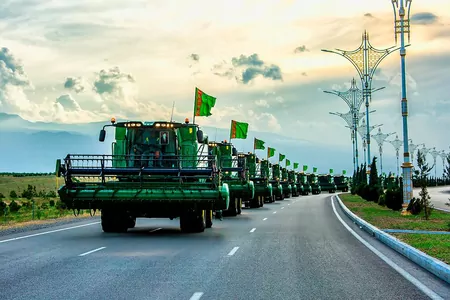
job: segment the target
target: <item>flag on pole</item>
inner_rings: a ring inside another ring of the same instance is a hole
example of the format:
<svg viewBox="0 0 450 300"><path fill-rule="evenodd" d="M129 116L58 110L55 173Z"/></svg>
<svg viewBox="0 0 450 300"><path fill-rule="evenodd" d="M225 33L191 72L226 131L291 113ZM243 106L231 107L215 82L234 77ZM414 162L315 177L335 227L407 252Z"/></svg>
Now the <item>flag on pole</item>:
<svg viewBox="0 0 450 300"><path fill-rule="evenodd" d="M196 88L195 92L194 111L194 116L205 116L207 117L212 115L211 113L211 109L215 106L216 100L216 98L209 95L205 93L201 90L197 88Z"/></svg>
<svg viewBox="0 0 450 300"><path fill-rule="evenodd" d="M273 157L275 154L276 149L268 147L268 158Z"/></svg>
<svg viewBox="0 0 450 300"><path fill-rule="evenodd" d="M256 138L254 138L254 149L256 150L260 149L258 150L264 150L265 148L264 144L265 142Z"/></svg>
<svg viewBox="0 0 450 300"><path fill-rule="evenodd" d="M230 134L231 139L245 139L247 138L248 128L248 123L238 122L234 120L232 120L231 123L231 136Z"/></svg>

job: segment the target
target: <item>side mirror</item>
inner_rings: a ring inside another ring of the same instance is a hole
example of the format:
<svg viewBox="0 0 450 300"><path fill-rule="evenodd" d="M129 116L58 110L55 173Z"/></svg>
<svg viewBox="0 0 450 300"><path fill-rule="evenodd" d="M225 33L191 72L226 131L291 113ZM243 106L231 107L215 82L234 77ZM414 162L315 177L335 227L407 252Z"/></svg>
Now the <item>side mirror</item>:
<svg viewBox="0 0 450 300"><path fill-rule="evenodd" d="M202 143L204 140L204 138L203 131L199 129L197 132L197 141L198 143Z"/></svg>
<svg viewBox="0 0 450 300"><path fill-rule="evenodd" d="M232 149L232 156L237 156L238 155L238 151L237 150L234 146Z"/></svg>
<svg viewBox="0 0 450 300"><path fill-rule="evenodd" d="M104 142L105 140L106 135L106 131L105 129L101 129L99 136L99 140L100 142Z"/></svg>

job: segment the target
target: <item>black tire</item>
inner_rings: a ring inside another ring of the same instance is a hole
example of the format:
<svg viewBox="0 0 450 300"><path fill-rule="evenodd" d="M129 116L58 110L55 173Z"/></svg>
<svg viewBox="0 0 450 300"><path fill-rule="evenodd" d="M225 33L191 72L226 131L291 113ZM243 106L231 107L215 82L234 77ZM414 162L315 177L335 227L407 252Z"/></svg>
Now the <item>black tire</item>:
<svg viewBox="0 0 450 300"><path fill-rule="evenodd" d="M265 197L261 196L259 198L259 207L263 207L264 205L264 198Z"/></svg>
<svg viewBox="0 0 450 300"><path fill-rule="evenodd" d="M239 198L239 200L237 200L237 215L240 215L242 212L242 198Z"/></svg>
<svg viewBox="0 0 450 300"><path fill-rule="evenodd" d="M127 232L129 223L129 218L130 217L125 214L111 210L107 210L103 209L101 212L101 222L102 230L106 233L122 233Z"/></svg>
<svg viewBox="0 0 450 300"><path fill-rule="evenodd" d="M196 232L204 232L206 225L205 211L203 210L191 210L184 213L180 216L180 225L181 231L185 233Z"/></svg>
<svg viewBox="0 0 450 300"><path fill-rule="evenodd" d="M212 210L206 210L205 215L205 217L206 221L205 219L206 228L211 228L213 224L212 219L213 219L212 212L213 214Z"/></svg>

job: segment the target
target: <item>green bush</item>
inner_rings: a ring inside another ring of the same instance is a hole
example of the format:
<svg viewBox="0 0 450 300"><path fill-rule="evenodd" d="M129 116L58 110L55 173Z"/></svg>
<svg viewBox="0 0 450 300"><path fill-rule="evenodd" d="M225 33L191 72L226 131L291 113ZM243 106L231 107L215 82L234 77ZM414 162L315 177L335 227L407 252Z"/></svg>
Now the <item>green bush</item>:
<svg viewBox="0 0 450 300"><path fill-rule="evenodd" d="M397 188L393 189L389 189L387 190L385 195L386 207L387 207L395 211L398 211L402 209L403 199L402 194L403 194L401 189L400 188Z"/></svg>
<svg viewBox="0 0 450 300"><path fill-rule="evenodd" d="M2 215L4 210L7 206L7 204L5 202L1 201L0 202L0 215Z"/></svg>
<svg viewBox="0 0 450 300"><path fill-rule="evenodd" d="M56 192L54 191L50 191L47 193L47 197L52 198L56 198L57 196Z"/></svg>
<svg viewBox="0 0 450 300"><path fill-rule="evenodd" d="M386 204L386 194L382 193L379 197L378 202L379 205L381 206L385 206Z"/></svg>
<svg viewBox="0 0 450 300"><path fill-rule="evenodd" d="M411 212L411 214L416 215L420 214L423 208L421 204L421 199L418 199L414 197L414 198L411 199L407 209L407 211Z"/></svg>
<svg viewBox="0 0 450 300"><path fill-rule="evenodd" d="M49 208L49 206L47 202L43 202L40 207L40 209L45 210Z"/></svg>
<svg viewBox="0 0 450 300"><path fill-rule="evenodd" d="M21 207L18 203L13 200L12 200L10 204L9 205L9 210L12 212L17 212L19 211Z"/></svg>
<svg viewBox="0 0 450 300"><path fill-rule="evenodd" d="M56 208L60 210L67 209L67 208L66 204L59 200L59 201L56 202Z"/></svg>
<svg viewBox="0 0 450 300"><path fill-rule="evenodd" d="M1 192L0 194L0 199L6 198L5 197Z"/></svg>
<svg viewBox="0 0 450 300"><path fill-rule="evenodd" d="M11 191L9 197L10 195L10 198L14 199L18 198L18 196L16 192L16 191L13 190Z"/></svg>
<svg viewBox="0 0 450 300"><path fill-rule="evenodd" d="M22 207L27 208L32 208L32 202L30 201L25 201L23 202L22 203Z"/></svg>
<svg viewBox="0 0 450 300"><path fill-rule="evenodd" d="M54 200L50 200L49 203L50 207L54 207L55 205L55 201Z"/></svg>

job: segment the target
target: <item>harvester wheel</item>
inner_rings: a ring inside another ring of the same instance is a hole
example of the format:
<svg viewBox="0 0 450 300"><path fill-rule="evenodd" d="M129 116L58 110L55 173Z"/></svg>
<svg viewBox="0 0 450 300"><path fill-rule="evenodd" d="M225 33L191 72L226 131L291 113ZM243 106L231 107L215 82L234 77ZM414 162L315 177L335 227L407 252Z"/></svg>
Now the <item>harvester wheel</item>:
<svg viewBox="0 0 450 300"><path fill-rule="evenodd" d="M102 230L106 233L122 233L127 231L128 227L128 220L127 216L121 213L116 212L107 210L102 210L101 215L101 220Z"/></svg>
<svg viewBox="0 0 450 300"><path fill-rule="evenodd" d="M211 228L213 224L212 220L213 218L213 211L211 210L206 210L206 218L205 222L206 224L206 228Z"/></svg>
<svg viewBox="0 0 450 300"><path fill-rule="evenodd" d="M237 213L238 215L241 214L242 210L242 198L239 198L239 200L237 200Z"/></svg>
<svg viewBox="0 0 450 300"><path fill-rule="evenodd" d="M259 207L263 207L264 205L264 198L265 197L261 196L259 198Z"/></svg>
<svg viewBox="0 0 450 300"><path fill-rule="evenodd" d="M206 226L205 210L197 210L193 211L188 211L184 213L184 214L180 216L180 227L182 231L183 232L187 233L194 232L202 232L205 230Z"/></svg>
<svg viewBox="0 0 450 300"><path fill-rule="evenodd" d="M234 201L230 201L230 204L228 210L225 211L227 216L237 216L237 198L234 198Z"/></svg>

